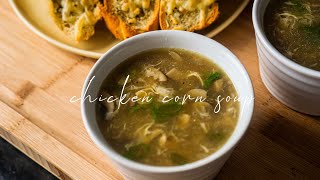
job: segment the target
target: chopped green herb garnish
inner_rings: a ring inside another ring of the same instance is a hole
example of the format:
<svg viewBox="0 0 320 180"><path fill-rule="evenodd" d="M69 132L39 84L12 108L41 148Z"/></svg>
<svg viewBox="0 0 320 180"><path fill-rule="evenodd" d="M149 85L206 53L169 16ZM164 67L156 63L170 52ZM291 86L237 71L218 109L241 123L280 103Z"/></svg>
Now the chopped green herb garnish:
<svg viewBox="0 0 320 180"><path fill-rule="evenodd" d="M138 104L136 105L131 108L130 109L130 113L133 113L146 108L146 106L141 104Z"/></svg>
<svg viewBox="0 0 320 180"><path fill-rule="evenodd" d="M184 157L179 154L175 153L172 153L170 156L171 161L175 164L177 165L181 165L189 163L188 162L188 160Z"/></svg>
<svg viewBox="0 0 320 180"><path fill-rule="evenodd" d="M146 144L139 144L134 146L133 146L128 149L128 151L127 151L122 155L125 157L132 160L140 160L144 158L150 151L150 146Z"/></svg>
<svg viewBox="0 0 320 180"><path fill-rule="evenodd" d="M291 1L293 5L292 4L293 9L298 15L306 13L307 11L306 7L305 7L301 1L302 0L291 0Z"/></svg>
<svg viewBox="0 0 320 180"><path fill-rule="evenodd" d="M305 26L303 27L302 28L303 32L305 32L310 39L310 40L315 41L320 43L320 26Z"/></svg>
<svg viewBox="0 0 320 180"><path fill-rule="evenodd" d="M221 75L220 73L216 72L209 74L209 76L205 79L204 84L204 89L207 89L205 90L209 89L209 88L213 82L219 79L220 79Z"/></svg>
<svg viewBox="0 0 320 180"><path fill-rule="evenodd" d="M222 141L223 139L224 141L225 135L223 132L217 131L212 131L208 133L207 136L209 140L214 142L217 143Z"/></svg>
<svg viewBox="0 0 320 180"><path fill-rule="evenodd" d="M157 104L153 103L152 112L152 116L156 122L162 123L167 121L169 117L176 115L182 108L182 106L180 103L174 102L171 102L167 103Z"/></svg>
<svg viewBox="0 0 320 180"><path fill-rule="evenodd" d="M132 113L145 109L151 109L152 106L151 105L153 102L153 97L151 96L149 96L150 100L149 103L146 99L144 102L143 100L144 104L140 104L136 103L133 107L130 107L130 113Z"/></svg>

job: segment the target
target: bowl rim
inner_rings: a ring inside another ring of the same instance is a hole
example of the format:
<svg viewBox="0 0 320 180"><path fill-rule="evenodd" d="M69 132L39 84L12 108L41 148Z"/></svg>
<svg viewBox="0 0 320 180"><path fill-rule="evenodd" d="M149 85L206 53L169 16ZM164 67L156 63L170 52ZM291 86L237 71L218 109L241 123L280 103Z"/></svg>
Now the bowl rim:
<svg viewBox="0 0 320 180"><path fill-rule="evenodd" d="M238 120L237 126L233 133L238 131L238 135L232 141L228 140L219 150L204 158L194 162L183 165L177 166L156 166L139 163L128 159L122 156L110 148L105 146L103 142L100 141L96 134L91 127L87 114L85 106L86 103L81 103L81 113L84 124L87 131L89 135L93 141L98 147L101 150L111 159L122 166L136 171L152 173L167 173L182 172L198 168L206 165L220 158L224 155L232 150L244 135L248 128L252 119L253 112L254 108L254 100L251 100L245 108L246 110ZM138 41L144 38L150 38L164 34L176 35L183 34L186 36L192 36L196 38L200 38L202 42L213 43L223 49L231 56L232 60L239 70L240 71L235 72L242 75L248 86L248 96L250 96L254 99L254 92L251 80L246 70L237 57L229 50L225 47L219 43L209 38L202 35L191 32L172 30L163 30L159 31L153 31L140 34L125 40L116 45L106 52L94 65L90 71L84 83L81 95L81 99L85 96L86 87L97 68L108 61L104 61L109 55L117 51L117 49L125 48L128 42L133 41ZM243 127L238 127L240 122L243 123Z"/></svg>
<svg viewBox="0 0 320 180"><path fill-rule="evenodd" d="M275 58L277 60L284 65L294 70L295 71L300 73L304 75L310 76L316 78L320 78L320 71L319 71L305 67L299 64L288 58L279 52L271 43L266 36L262 26L262 23L259 15L261 14L263 20L265 14L265 10L262 15L262 10L260 5L260 3L266 0L255 0L253 6L252 15L252 19L255 32L256 36L260 39L262 44Z"/></svg>

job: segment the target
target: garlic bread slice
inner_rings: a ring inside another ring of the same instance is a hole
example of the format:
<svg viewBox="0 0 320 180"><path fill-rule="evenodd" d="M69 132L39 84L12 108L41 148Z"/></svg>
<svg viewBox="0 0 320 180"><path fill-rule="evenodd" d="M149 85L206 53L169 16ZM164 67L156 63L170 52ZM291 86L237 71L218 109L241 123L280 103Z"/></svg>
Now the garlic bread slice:
<svg viewBox="0 0 320 180"><path fill-rule="evenodd" d="M101 8L101 13L103 17L108 28L116 38L121 39L125 39L138 34L141 33L158 29L159 24L159 16L160 0L104 0L104 4Z"/></svg>
<svg viewBox="0 0 320 180"><path fill-rule="evenodd" d="M161 0L160 7L160 13L159 17L160 25L161 29L166 30L177 30L194 31L203 29L213 23L217 18L219 14L219 10L218 5L214 0Z"/></svg>
<svg viewBox="0 0 320 180"><path fill-rule="evenodd" d="M61 30L62 30L73 39L76 41L87 40L95 33L95 25L101 17L99 5L100 4L99 0L50 0L50 7L51 15L54 19L55 22Z"/></svg>

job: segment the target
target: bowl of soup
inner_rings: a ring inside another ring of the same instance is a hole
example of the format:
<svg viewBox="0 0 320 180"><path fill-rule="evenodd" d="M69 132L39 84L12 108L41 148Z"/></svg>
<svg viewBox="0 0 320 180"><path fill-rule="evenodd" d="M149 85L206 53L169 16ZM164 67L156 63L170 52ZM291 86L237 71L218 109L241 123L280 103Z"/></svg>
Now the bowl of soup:
<svg viewBox="0 0 320 180"><path fill-rule="evenodd" d="M240 140L249 126L253 112L254 102L253 88L249 77L245 69L235 55L216 41L195 33L180 31L155 31L135 36L120 43L111 49L99 59L90 72L84 84L82 95L81 111L85 126L94 143L111 159L126 179L211 179L217 174L228 158L236 145Z"/></svg>
<svg viewBox="0 0 320 180"><path fill-rule="evenodd" d="M320 116L320 110L319 106L320 100L320 1L316 0L255 0L253 10L253 21L256 37L259 60L260 71L261 77L268 90L280 101L289 107L300 112L312 115Z"/></svg>

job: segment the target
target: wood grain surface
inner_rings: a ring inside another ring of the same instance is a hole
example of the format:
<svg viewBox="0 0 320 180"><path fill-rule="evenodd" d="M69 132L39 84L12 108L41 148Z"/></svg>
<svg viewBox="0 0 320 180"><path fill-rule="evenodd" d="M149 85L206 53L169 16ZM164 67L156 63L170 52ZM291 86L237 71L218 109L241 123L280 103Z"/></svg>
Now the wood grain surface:
<svg viewBox="0 0 320 180"><path fill-rule="evenodd" d="M79 103L70 103L69 99L73 96L80 96L81 90L85 77L96 60L78 56L55 47L31 32L16 16L6 0L0 0L0 132L1 136L9 141L41 165L62 179L122 179L121 175L116 170L107 156L94 145L87 133L82 122ZM251 4L235 22L219 35L214 38L235 53L247 69L253 82L255 93L255 109L252 124L243 139L235 149L231 156L216 179L302 179L320 179L320 118L301 114L288 108L272 97L263 84L260 77L259 72L254 33L251 20Z"/></svg>

